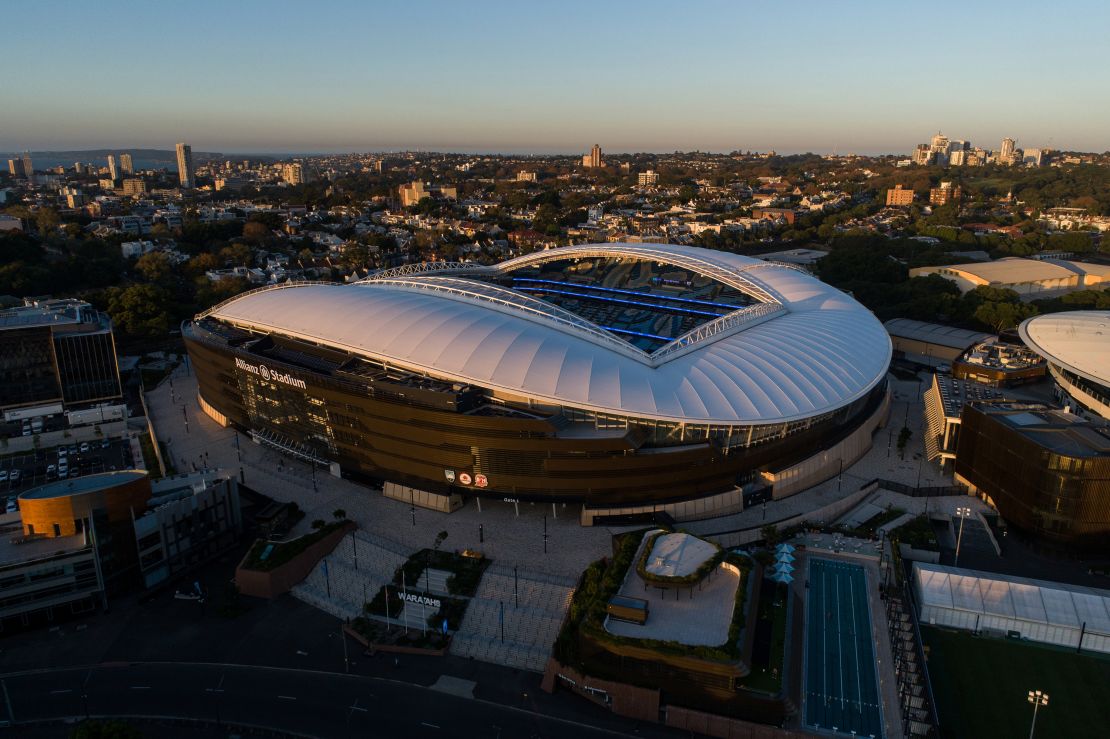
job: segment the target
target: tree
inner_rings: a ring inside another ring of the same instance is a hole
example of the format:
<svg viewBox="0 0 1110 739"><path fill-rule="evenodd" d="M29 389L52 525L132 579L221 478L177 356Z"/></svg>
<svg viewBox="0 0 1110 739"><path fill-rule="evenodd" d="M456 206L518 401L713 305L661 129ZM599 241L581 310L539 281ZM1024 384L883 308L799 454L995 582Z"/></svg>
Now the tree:
<svg viewBox="0 0 1110 739"><path fill-rule="evenodd" d="M163 337L168 333L171 322L168 308L170 297L165 289L151 284L140 284L124 288L116 287L108 289L108 312L118 326L127 334L137 337Z"/></svg>
<svg viewBox="0 0 1110 739"><path fill-rule="evenodd" d="M333 511L333 517L337 520L345 520L347 517L347 513L344 509L340 508Z"/></svg>
<svg viewBox="0 0 1110 739"><path fill-rule="evenodd" d="M448 537L448 532L444 530L439 532L436 536L434 542L433 551L438 551L438 549L442 544Z"/></svg>
<svg viewBox="0 0 1110 739"><path fill-rule="evenodd" d="M314 530L318 530L323 528L327 523L322 519L316 519L312 522L311 526Z"/></svg>
<svg viewBox="0 0 1110 739"><path fill-rule="evenodd" d="M154 251L143 255L136 261L135 270L149 282L156 283L165 281L172 273L172 266L168 257L164 252Z"/></svg>
<svg viewBox="0 0 1110 739"><path fill-rule="evenodd" d="M243 228L243 238L257 244L262 244L269 240L272 236L272 231L266 224L258 221L248 221Z"/></svg>
<svg viewBox="0 0 1110 739"><path fill-rule="evenodd" d="M253 262L253 251L247 244L241 243L234 243L222 248L218 256L226 262L236 266L251 266Z"/></svg>
<svg viewBox="0 0 1110 739"><path fill-rule="evenodd" d="M904 452L909 441L912 436L912 432L910 428L904 425L899 434L897 443L897 447L901 458L904 459Z"/></svg>

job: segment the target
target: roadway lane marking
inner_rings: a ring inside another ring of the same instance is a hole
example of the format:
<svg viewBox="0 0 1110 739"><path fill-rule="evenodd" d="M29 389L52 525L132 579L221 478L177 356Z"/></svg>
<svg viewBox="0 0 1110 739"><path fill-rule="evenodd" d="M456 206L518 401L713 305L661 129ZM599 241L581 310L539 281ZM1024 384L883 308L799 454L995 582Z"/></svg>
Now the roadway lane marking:
<svg viewBox="0 0 1110 739"><path fill-rule="evenodd" d="M151 689L150 686L131 686L132 691L133 690L147 690Z"/></svg>
<svg viewBox="0 0 1110 739"><path fill-rule="evenodd" d="M440 729L441 727L437 725L425 722L421 722L421 725L427 727L436 729Z"/></svg>
<svg viewBox="0 0 1110 739"><path fill-rule="evenodd" d="M296 697L292 696L279 695L277 698L283 700L296 701L297 699Z"/></svg>
<svg viewBox="0 0 1110 739"><path fill-rule="evenodd" d="M64 694L72 692L72 690L70 689L57 689L51 691L52 696L53 695L60 694Z"/></svg>

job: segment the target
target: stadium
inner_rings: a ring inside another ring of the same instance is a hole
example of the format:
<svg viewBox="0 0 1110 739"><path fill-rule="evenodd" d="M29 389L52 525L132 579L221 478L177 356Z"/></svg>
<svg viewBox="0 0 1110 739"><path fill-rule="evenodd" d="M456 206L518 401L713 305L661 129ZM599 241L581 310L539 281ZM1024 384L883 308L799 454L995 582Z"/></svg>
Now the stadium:
<svg viewBox="0 0 1110 739"><path fill-rule="evenodd" d="M1071 311L1034 317L1024 321L1019 327L1019 333L1024 343L1048 361L1049 372L1055 382L1057 399L1075 413L1093 420L1110 419L1110 311Z"/></svg>
<svg viewBox="0 0 1110 739"><path fill-rule="evenodd" d="M233 426L257 441L343 476L384 485L386 495L449 511L469 497L581 504L583 523L668 511L680 519L707 515L769 497L782 497L831 477L866 452L889 406L886 378L892 343L880 322L850 297L794 267L694 247L654 244L596 244L549 249L490 266L437 262L383 270L355 284L288 283L244 293L201 314L182 328L205 412L224 426Z"/></svg>

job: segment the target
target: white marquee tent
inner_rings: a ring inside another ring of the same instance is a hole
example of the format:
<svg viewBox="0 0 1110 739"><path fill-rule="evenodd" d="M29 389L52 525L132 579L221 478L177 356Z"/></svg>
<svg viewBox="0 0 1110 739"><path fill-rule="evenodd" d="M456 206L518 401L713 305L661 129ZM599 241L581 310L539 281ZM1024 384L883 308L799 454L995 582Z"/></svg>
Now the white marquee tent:
<svg viewBox="0 0 1110 739"><path fill-rule="evenodd" d="M936 625L975 631L1018 632L1023 638L1066 647L1082 646L1085 650L1110 653L1110 591L915 562L913 582L920 612L919 617L922 625Z"/></svg>

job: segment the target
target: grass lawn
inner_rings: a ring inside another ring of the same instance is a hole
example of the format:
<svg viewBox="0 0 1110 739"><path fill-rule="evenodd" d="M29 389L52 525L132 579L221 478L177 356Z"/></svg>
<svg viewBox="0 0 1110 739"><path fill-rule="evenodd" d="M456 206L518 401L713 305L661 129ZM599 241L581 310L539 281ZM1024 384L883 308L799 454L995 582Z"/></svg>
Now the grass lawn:
<svg viewBox="0 0 1110 739"><path fill-rule="evenodd" d="M1050 695L1049 704L1038 712L1036 731L1038 737L1104 737L1110 724L1110 659L1076 654L1072 651L1001 639L974 637L969 634L925 627L922 632L929 658L929 669L937 702L942 737L1020 737L1028 735L1033 709L1027 701L1027 691L1040 689Z"/></svg>

